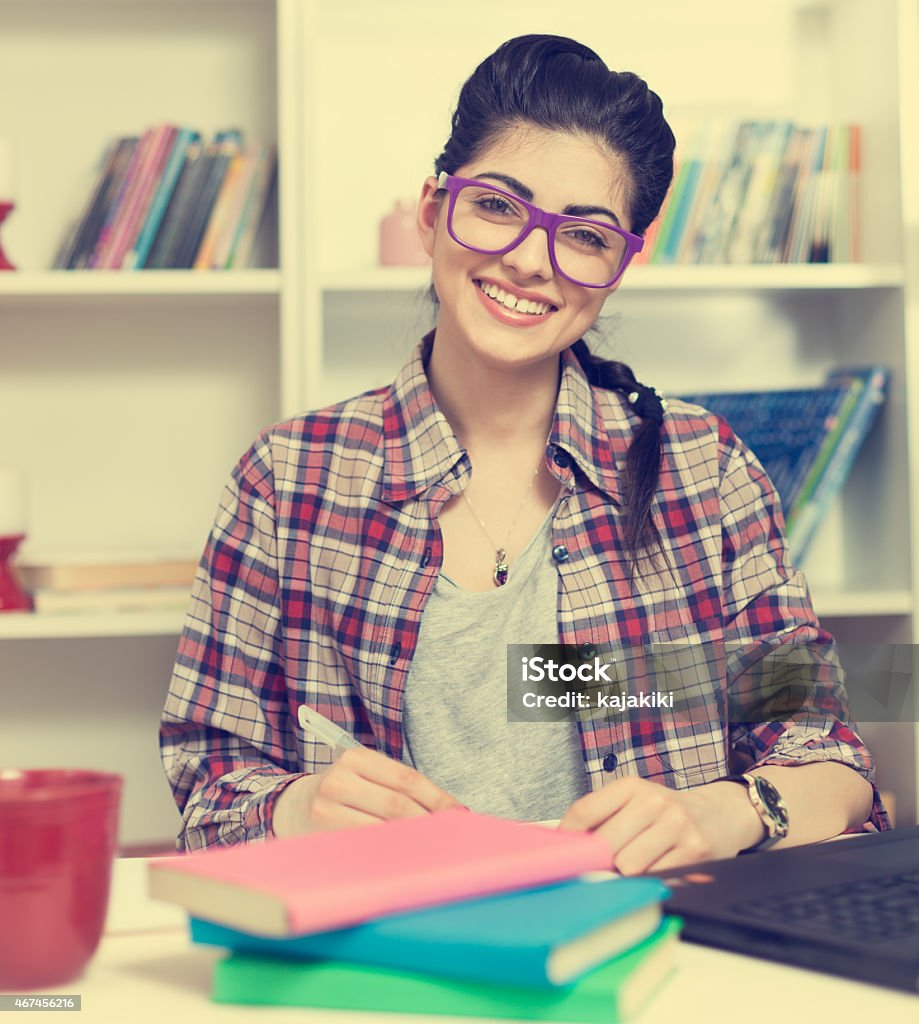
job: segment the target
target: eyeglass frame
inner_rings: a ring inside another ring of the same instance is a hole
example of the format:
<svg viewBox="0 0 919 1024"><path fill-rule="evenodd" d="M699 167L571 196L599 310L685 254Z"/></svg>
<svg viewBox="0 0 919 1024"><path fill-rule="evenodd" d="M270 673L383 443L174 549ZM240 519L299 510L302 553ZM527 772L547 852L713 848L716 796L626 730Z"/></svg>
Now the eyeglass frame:
<svg viewBox="0 0 919 1024"><path fill-rule="evenodd" d="M550 263L557 274L576 285L587 288L604 289L612 287L622 276L634 256L643 250L644 238L608 222L550 212L486 181L455 176L443 170L437 177L437 191L448 191L447 229L451 238L464 248L487 255L502 255L515 249L538 227L544 228L547 234ZM453 231L453 215L459 191L468 186L479 186L508 199L525 209L528 215L528 223L520 235L509 245L495 250L479 248L461 240ZM557 262L555 250L555 237L558 226L563 223L585 224L611 231L625 239L626 247L621 264L614 277L606 284L590 284L576 279L561 269Z"/></svg>

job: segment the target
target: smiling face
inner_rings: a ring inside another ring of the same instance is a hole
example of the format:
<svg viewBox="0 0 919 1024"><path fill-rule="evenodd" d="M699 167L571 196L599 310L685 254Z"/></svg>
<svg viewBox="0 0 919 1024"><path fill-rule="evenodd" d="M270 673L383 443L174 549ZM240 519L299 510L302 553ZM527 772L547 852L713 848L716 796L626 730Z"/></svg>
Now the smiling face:
<svg viewBox="0 0 919 1024"><path fill-rule="evenodd" d="M419 229L423 245L433 260L434 285L440 302L437 326L437 346L448 345L457 353L505 367L530 365L555 357L581 337L594 324L606 298L619 284L605 289L581 287L554 272L549 255L547 233L541 228L534 229L517 247L502 255L488 255L468 250L452 239L447 230L447 199L436 193L437 178L426 179L419 208ZM592 140L573 134L522 125L510 129L469 163L456 170L456 176L491 182L551 212L567 212L631 229L626 199L629 185L622 161Z"/></svg>

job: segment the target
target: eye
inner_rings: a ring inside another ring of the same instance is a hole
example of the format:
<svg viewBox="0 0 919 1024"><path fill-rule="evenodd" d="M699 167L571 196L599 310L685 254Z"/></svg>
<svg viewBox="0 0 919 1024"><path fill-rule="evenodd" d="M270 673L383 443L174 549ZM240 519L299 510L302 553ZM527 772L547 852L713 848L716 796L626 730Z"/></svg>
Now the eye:
<svg viewBox="0 0 919 1024"><path fill-rule="evenodd" d="M609 248L608 242L600 232L584 226L579 226L565 230L565 236L572 242L584 248L605 249Z"/></svg>
<svg viewBox="0 0 919 1024"><path fill-rule="evenodd" d="M475 200L475 204L483 211L494 214L516 214L517 210L507 199L502 196L493 194L480 196Z"/></svg>

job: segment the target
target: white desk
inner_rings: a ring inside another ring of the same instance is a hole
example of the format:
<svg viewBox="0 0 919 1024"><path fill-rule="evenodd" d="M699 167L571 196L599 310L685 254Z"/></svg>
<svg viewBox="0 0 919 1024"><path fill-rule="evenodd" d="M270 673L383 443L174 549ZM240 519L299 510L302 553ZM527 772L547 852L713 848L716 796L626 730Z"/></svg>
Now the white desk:
<svg viewBox="0 0 919 1024"><path fill-rule="evenodd" d="M83 978L53 991L82 995L82 1012L71 1019L56 1011L57 1024L99 1024L158 1021L164 1024L206 1024L237 1021L280 1024L297 1019L312 1024L416 1024L420 1017L267 1007L240 1007L213 1003L209 1000L211 965L224 951L192 944L187 936L184 914L174 907L146 899L146 861L139 859L117 860L106 936ZM918 1024L919 997L681 942L678 970L633 1024L764 1024L830 1021L836 1023L873 1019L884 1024ZM50 1012L30 1011L25 1020L48 1017ZM472 1018L448 1018L468 1024Z"/></svg>

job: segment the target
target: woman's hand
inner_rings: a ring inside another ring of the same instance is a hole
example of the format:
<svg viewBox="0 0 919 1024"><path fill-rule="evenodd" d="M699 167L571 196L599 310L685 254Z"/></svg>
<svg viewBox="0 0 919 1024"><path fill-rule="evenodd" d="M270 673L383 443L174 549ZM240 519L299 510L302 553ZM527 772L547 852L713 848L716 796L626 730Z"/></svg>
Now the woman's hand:
<svg viewBox="0 0 919 1024"><path fill-rule="evenodd" d="M582 797L573 803L560 822L559 828L577 831L595 831L607 841L613 854L613 866L622 874L629 875L669 869L705 860L732 856L763 839L765 829L743 786L730 782L716 782L690 790L673 790L637 776L613 780L600 789Z"/></svg>
<svg viewBox="0 0 919 1024"><path fill-rule="evenodd" d="M454 798L410 766L367 748L349 748L327 769L320 774L303 777L287 785L277 798L273 814L273 831L276 836L339 829L399 818L412 817L463 806Z"/></svg>

